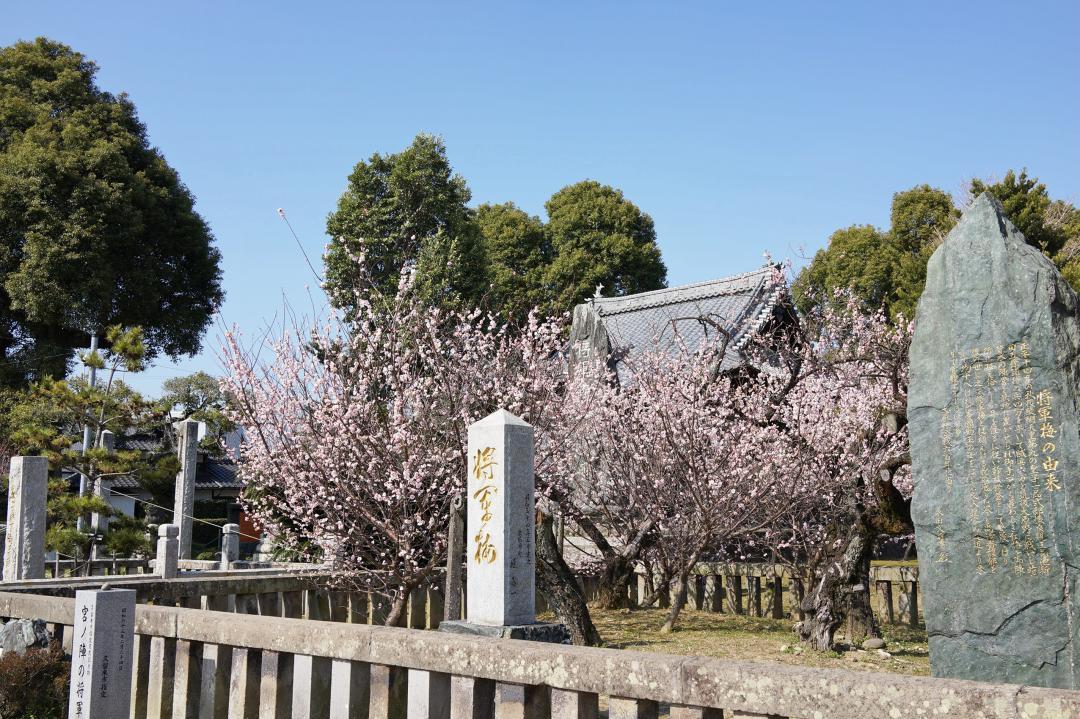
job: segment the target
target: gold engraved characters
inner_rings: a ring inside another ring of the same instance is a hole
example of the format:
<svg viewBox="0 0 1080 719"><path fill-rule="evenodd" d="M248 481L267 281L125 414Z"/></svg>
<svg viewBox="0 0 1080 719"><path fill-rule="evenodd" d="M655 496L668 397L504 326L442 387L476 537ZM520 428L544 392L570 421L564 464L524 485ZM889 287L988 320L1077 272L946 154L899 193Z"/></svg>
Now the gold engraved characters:
<svg viewBox="0 0 1080 719"><path fill-rule="evenodd" d="M1005 345L979 348L963 353L952 352L950 366L951 401L944 407L941 416L942 480L947 493L964 499L976 574L984 575L1008 570L1017 575L1049 574L1050 562L1046 496L1061 489L1061 427L1055 416L1055 399L1051 390L1033 388L1030 349L1025 341ZM949 562L950 554L945 538L943 517L939 511L934 518L937 541L933 554L936 562Z"/></svg>
<svg viewBox="0 0 1080 719"><path fill-rule="evenodd" d="M1054 456L1057 448L1055 442L1057 431L1053 423L1053 397L1049 390L1044 389L1036 396L1039 425L1039 436L1042 442L1041 449L1043 460L1041 465L1044 472L1046 490L1052 492L1062 489L1058 480L1057 475L1059 461Z"/></svg>
<svg viewBox="0 0 1080 719"><path fill-rule="evenodd" d="M937 529L937 550L935 554L935 561L941 563L947 563L949 560L946 543L942 510L938 509L935 516L935 521Z"/></svg>
<svg viewBox="0 0 1080 719"><path fill-rule="evenodd" d="M481 511L480 525L474 539L476 546L473 558L476 563L493 563L497 557L497 550L492 542L490 533L487 529L487 523L493 518L494 496L499 491L494 483L494 468L497 464L495 458L495 447L485 447L476 451L473 463L473 476L481 485L473 494L473 498L479 503Z"/></svg>

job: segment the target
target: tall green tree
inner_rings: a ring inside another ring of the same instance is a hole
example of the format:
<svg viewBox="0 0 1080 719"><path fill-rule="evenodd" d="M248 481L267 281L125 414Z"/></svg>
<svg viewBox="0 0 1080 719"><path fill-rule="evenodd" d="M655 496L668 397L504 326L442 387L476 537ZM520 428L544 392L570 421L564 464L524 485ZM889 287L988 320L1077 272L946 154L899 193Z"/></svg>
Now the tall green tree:
<svg viewBox="0 0 1080 719"><path fill-rule="evenodd" d="M221 389L218 379L202 371L190 375L166 379L162 385L164 393L158 404L159 411L167 416L174 408L180 408L186 418L206 423L207 429L205 438L200 443L201 447L214 455L219 455L223 452L219 443L225 434L235 429L235 424L226 416L227 398Z"/></svg>
<svg viewBox="0 0 1080 719"><path fill-rule="evenodd" d="M603 295L624 295L666 287L666 267L662 259L652 218L624 196L620 190L589 179L563 188L554 194L545 205L548 216L546 231L553 258L546 272L546 284L553 288L553 307L564 312L593 295L596 287L601 284Z"/></svg>
<svg viewBox="0 0 1080 719"><path fill-rule="evenodd" d="M835 231L829 238L827 247L816 254L812 262L797 277L793 289L799 305L804 311L814 304L827 299L835 288L849 289L867 305L873 307L890 307L896 300L896 276L901 252L886 233L870 225L856 225Z"/></svg>
<svg viewBox="0 0 1080 719"><path fill-rule="evenodd" d="M94 82L98 66L66 45L44 38L0 48L0 355L4 360L0 382L15 387L46 376L63 376L76 347L86 346L88 336L117 323L144 327L147 356L163 353L174 358L199 351L201 338L222 299L220 257L207 223L194 209L194 198L158 150L153 148L128 96L105 92Z"/></svg>
<svg viewBox="0 0 1080 719"><path fill-rule="evenodd" d="M885 309L892 318L903 317L911 319L925 284L926 266L930 256L956 223L960 214L946 191L923 184L893 195L889 229L885 231L868 225L839 230L832 235L827 246L816 253L812 261L797 277L793 289L797 302L804 311L816 302L828 301L834 291L851 289L868 307Z"/></svg>
<svg viewBox="0 0 1080 719"><path fill-rule="evenodd" d="M1080 291L1080 209L1063 200L1050 198L1046 186L1037 179L1028 176L1025 169L1018 174L1011 170L1000 181L991 183L976 179L971 180L969 195L974 198L986 190L1000 200L1009 218L1024 235L1028 242L1052 258L1070 284Z"/></svg>
<svg viewBox="0 0 1080 719"><path fill-rule="evenodd" d="M500 204L482 204L476 210L476 221L485 246L490 284L490 305L508 319L520 319L537 306L546 314L551 314L556 308L552 307L553 294L544 277L552 252L542 221L537 217L529 215L511 202Z"/></svg>
<svg viewBox="0 0 1080 719"><path fill-rule="evenodd" d="M328 216L327 232L333 238L325 257L325 288L333 305L349 312L354 308L358 293L376 292L385 297L394 297L403 268L415 267L419 291L431 301L442 303L477 303L488 288L482 241L468 206L472 195L464 179L452 170L442 139L428 134L418 134L408 148L396 154L376 154L355 166L335 211ZM352 257L362 256L367 272L363 274L370 287L358 286L359 278Z"/></svg>
<svg viewBox="0 0 1080 719"><path fill-rule="evenodd" d="M892 317L912 318L925 283L926 266L930 256L958 220L960 213L949 194L928 185L921 185L893 195L890 229L886 232L870 226L853 227L833 233L827 246L816 253L812 261L797 277L793 288L800 307L805 310L813 303L823 301L836 289L851 289L870 307L884 307ZM1001 201L1008 217L1024 235L1028 243L1042 251L1054 261L1074 288L1080 289L1080 210L1067 202L1050 198L1046 186L1023 170L1018 173L1011 170L997 183L972 178L968 188L970 198L987 191Z"/></svg>

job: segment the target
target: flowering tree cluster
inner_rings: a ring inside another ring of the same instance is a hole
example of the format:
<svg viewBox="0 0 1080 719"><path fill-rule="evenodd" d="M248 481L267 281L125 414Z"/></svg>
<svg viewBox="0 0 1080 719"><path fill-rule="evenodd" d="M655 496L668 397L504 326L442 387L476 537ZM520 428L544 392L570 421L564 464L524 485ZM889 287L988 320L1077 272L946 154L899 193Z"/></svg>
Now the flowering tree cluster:
<svg viewBox="0 0 1080 719"><path fill-rule="evenodd" d="M681 343L623 358L619 383L606 362L566 371L562 321L530 319L524 327L510 327L481 312L439 309L419 300L406 273L395 298L358 294L349 320L291 329L263 345L247 348L236 333L227 334L223 354L230 419L245 429L241 471L248 484L247 509L283 545L330 561L338 580L389 598L388 624L402 620L409 591L424 584L444 561L450 501L465 487L467 426L501 406L536 427L536 467L542 515L554 506L602 549L610 597L622 596L637 564L643 562L661 577L654 594L672 588L675 598L663 629L675 627L694 566L701 560L776 559L801 570L804 640L828 648L843 617L856 616L873 633L867 589L872 538L908 527L905 492L906 435L903 418L910 327L861 310L855 303L832 302L798 321L768 324L740 349L740 362L724 362L731 349L722 318L696 318L709 329L705 342ZM540 553L540 578L556 577L555 593L576 602L569 572L548 565L554 550ZM539 547L554 548L549 522L541 522ZM587 616L575 637L596 638Z"/></svg>
<svg viewBox="0 0 1080 719"><path fill-rule="evenodd" d="M739 350L751 360L723 373L719 370L730 347L721 319L699 318L713 329L704 343L643 352L621 359L624 382L600 381L604 389L578 402L582 424L561 456L563 509L602 550L610 597L624 596L630 567L641 559L660 577L656 591L671 591L675 598L663 629L672 630L681 608L690 574L699 560L778 559L806 573L800 581L811 588L803 638L819 646L829 646L841 617L859 613L849 591L863 571L868 574L870 543L877 532L896 531L904 525L905 487L892 476L906 458L906 435L900 418L906 399L906 350L911 328L888 323L882 314L866 314L854 302L831 305L797 323L780 323Z"/></svg>
<svg viewBox="0 0 1080 719"><path fill-rule="evenodd" d="M297 326L258 346L246 347L237 332L226 333L222 355L228 371L222 385L230 400L229 418L245 430L240 472L247 484L246 509L282 546L330 561L338 581L382 595L391 603L387 624L400 623L410 591L423 584L444 561L450 501L465 488L467 425L502 407L532 423L536 432L538 472L542 472L558 442L551 434L564 424L556 414L563 383L560 322L530 319L524 327L511 328L478 311L444 311L418 301L407 273L394 299L373 301L359 294L348 322L331 320L312 327Z"/></svg>

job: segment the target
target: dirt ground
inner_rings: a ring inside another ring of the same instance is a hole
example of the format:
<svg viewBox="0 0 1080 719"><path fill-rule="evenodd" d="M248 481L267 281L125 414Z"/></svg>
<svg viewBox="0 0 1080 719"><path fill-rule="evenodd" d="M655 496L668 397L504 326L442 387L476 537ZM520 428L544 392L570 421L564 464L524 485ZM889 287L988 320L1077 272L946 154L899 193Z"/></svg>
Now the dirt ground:
<svg viewBox="0 0 1080 719"><path fill-rule="evenodd" d="M664 635L658 632L667 611L659 609L605 611L591 605L592 619L609 648L754 661L767 661L813 667L825 667L929 676L929 661L926 631L921 627L916 629L900 624L883 626L885 650L828 652L824 653L800 647L790 621L688 610L683 610L674 633ZM554 620L550 614L543 619Z"/></svg>

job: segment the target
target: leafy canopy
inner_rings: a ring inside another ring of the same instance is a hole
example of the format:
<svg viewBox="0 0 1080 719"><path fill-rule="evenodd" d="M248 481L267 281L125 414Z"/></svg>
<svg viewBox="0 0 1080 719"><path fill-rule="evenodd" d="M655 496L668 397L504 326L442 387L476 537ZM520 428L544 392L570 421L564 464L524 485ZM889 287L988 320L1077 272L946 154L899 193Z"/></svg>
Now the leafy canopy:
<svg viewBox="0 0 1080 719"><path fill-rule="evenodd" d="M472 197L464 178L452 171L442 139L428 134L418 134L408 148L396 154L373 154L368 160L356 163L335 211L328 216L327 231L333 238L325 255L325 288L333 306L346 310L347 317L355 314L358 293L375 292L390 299L395 296L403 268L416 267L417 292L435 304L476 304L487 288L483 246L467 204ZM366 271L361 275L355 271L357 258L361 258Z"/></svg>
<svg viewBox="0 0 1080 719"><path fill-rule="evenodd" d="M150 146L146 130L127 95L104 92L95 84L96 65L66 45L44 38L0 48L0 350L5 361L0 383L16 386L47 376L64 375L74 347L85 346L87 336L115 323L142 326L148 358L162 352L174 358L199 351L201 338L222 298L220 257L208 225L194 209L194 198L158 150Z"/></svg>
<svg viewBox="0 0 1080 719"><path fill-rule="evenodd" d="M162 387L165 393L159 401L159 409L166 415L174 408L180 408L186 418L207 423L207 434L199 445L213 454L220 453L219 441L224 434L233 430L236 425L226 416L227 398L221 390L218 379L200 370L192 375L171 378L163 382Z"/></svg>
<svg viewBox="0 0 1080 719"><path fill-rule="evenodd" d="M869 308L882 308L894 319L900 315L911 319L924 286L929 257L956 223L960 214L948 193L928 185L921 185L893 195L890 229L884 231L868 225L851 227L833 232L827 247L817 252L812 261L797 277L793 289L801 310L805 312L838 290L849 290ZM1080 210L1065 201L1051 199L1044 184L1022 171L1018 174L1010 170L1001 181L993 183L977 179L971 180L968 193L971 198L988 191L1002 202L1007 215L1031 245L1042 251L1053 260L1073 287L1080 289Z"/></svg>
<svg viewBox="0 0 1080 719"><path fill-rule="evenodd" d="M594 294L597 285L603 285L602 293L608 296L630 294L666 287L666 271L657 242L653 219L624 197L621 190L589 180L563 187L544 204L548 215L546 230L553 258L545 273L546 283L551 289L554 306L564 312Z"/></svg>
<svg viewBox="0 0 1080 719"><path fill-rule="evenodd" d="M482 204L476 210L476 220L486 251L490 283L490 304L506 317L521 318L538 305L549 314L552 297L545 280L545 271L551 259L551 247L542 222L538 217L530 216L511 202L500 204Z"/></svg>
<svg viewBox="0 0 1080 719"><path fill-rule="evenodd" d="M626 198L620 190L589 180L570 185L555 193L547 202L548 224L510 202L468 207L472 195L463 177L452 170L442 139L419 133L408 148L396 154L375 154L355 166L335 211L328 216L327 231L333 238L324 257L326 290L334 306L344 310L347 318L356 317L358 304L378 296L388 301L395 297L403 270L413 270L415 292L423 302L452 309L474 307L490 308L506 320L520 321L536 306L546 315L563 313L593 294L599 283L607 296L665 287L666 274L651 218ZM364 272L355 271L360 262Z"/></svg>

